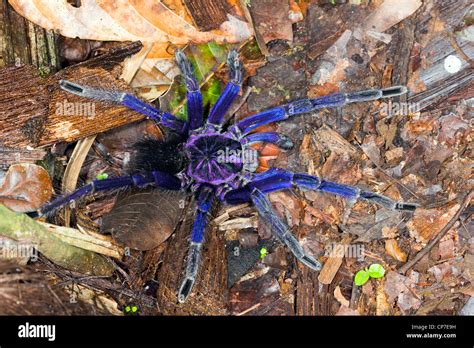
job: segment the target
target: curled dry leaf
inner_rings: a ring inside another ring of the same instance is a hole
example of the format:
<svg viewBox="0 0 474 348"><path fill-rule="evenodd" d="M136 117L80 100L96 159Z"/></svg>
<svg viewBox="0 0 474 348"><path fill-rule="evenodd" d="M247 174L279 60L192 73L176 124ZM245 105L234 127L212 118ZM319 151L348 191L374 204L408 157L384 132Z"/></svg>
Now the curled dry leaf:
<svg viewBox="0 0 474 348"><path fill-rule="evenodd" d="M48 173L45 169L37 165L28 163L11 165L3 182L0 187L0 203L17 212L24 212L33 211L39 208L45 203L49 201L53 192L51 181Z"/></svg>
<svg viewBox="0 0 474 348"><path fill-rule="evenodd" d="M346 299L342 293L340 286L337 286L334 291L334 296L335 298L342 306L349 307L350 303L349 304L349 300Z"/></svg>
<svg viewBox="0 0 474 348"><path fill-rule="evenodd" d="M389 239L385 241L385 249L388 255L389 255L398 261L405 262L406 262L407 258L407 254L402 250L400 248L396 240L394 239Z"/></svg>

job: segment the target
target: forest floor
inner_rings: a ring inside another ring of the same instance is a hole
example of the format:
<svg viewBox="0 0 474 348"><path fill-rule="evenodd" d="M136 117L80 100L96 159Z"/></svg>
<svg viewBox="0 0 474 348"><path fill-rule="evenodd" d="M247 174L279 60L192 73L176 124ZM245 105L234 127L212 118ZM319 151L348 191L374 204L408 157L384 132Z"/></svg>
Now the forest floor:
<svg viewBox="0 0 474 348"><path fill-rule="evenodd" d="M155 315L441 315L474 314L474 227L472 219L474 98L472 29L474 21L472 4L466 0L447 2L426 0L401 22L390 25L381 1L299 1L302 19L294 22L288 18L288 1L275 1L269 10L267 1L247 7L257 36L239 45L246 76L230 122L291 101L329 94L404 85L410 92L400 97L311 112L261 129L277 131L291 137L295 147L285 152L270 144L256 146L261 156L259 170L279 167L374 191L398 200L418 204L418 209L411 213L388 210L362 200L352 204L339 196L297 189L279 191L268 195L274 207L308 252L324 264L321 272L314 272L295 260L292 254L274 238L250 204L213 206L198 280L188 301L177 305L176 295L184 267L195 202L189 195L164 193L160 191L126 192L87 198L84 202L47 218L51 225L33 223L38 234L21 234L16 230L26 217L1 209L0 240L21 242L25 236L33 239L38 246L35 256L0 262L0 297L15 299L18 306L0 304L0 314L130 314ZM45 201L39 191L69 191L105 174L110 177L127 174L126 161L134 152L133 143L144 138L161 139L169 134L135 112L111 105L94 102L94 116L68 118L66 123L57 108L81 99L64 94L57 85L60 79L131 91L146 97L163 94L138 84L147 80L144 73L130 83L120 79L126 59L143 48L139 43L105 42L62 38L48 42L49 33L14 13L6 1L2 1L2 18L7 18L0 32L3 44L0 71L0 203L19 213ZM18 48L23 36L11 32L20 23L45 41L41 49L49 71L38 74L38 60ZM170 90L152 101L161 110L176 112L181 79L176 78L165 88ZM215 85L221 88L228 79L225 64L217 64L204 84L205 99L212 99ZM121 227L120 208L131 203L144 205L137 221L127 228ZM206 45L187 46L186 51L198 64L204 60ZM56 43L58 55L50 44Z"/></svg>

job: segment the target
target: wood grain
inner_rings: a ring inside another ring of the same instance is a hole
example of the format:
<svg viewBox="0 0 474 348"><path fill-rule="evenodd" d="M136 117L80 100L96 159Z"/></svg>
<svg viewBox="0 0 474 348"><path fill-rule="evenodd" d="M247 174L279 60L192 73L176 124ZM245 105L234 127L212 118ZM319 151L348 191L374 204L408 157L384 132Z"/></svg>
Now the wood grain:
<svg viewBox="0 0 474 348"><path fill-rule="evenodd" d="M130 91L129 87L125 82L118 80L121 68L118 64L126 57L138 51L142 47L139 43L123 45L111 50L108 54L62 70L58 73L48 78L42 78L37 69L31 66L7 67L0 70L2 77L0 81L0 146L7 147L42 147L63 141L70 142L142 119L142 115L128 109L107 103L88 100L63 91L59 88L58 81L62 79L67 79L86 85L97 87ZM86 106L95 112L87 114L83 112L64 112L65 105L73 105L78 110L86 110Z"/></svg>

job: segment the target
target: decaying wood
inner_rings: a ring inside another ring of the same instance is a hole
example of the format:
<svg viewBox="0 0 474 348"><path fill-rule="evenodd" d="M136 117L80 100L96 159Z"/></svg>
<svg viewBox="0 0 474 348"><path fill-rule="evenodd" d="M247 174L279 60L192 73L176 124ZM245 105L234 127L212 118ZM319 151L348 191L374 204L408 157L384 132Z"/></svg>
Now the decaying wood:
<svg viewBox="0 0 474 348"><path fill-rule="evenodd" d="M119 259L121 259L124 253L124 249L115 242L112 237L89 231L88 230L87 234L73 228L59 226L41 222L38 222L49 230L51 233L62 241L72 246L75 246L79 248Z"/></svg>
<svg viewBox="0 0 474 348"><path fill-rule="evenodd" d="M104 276L108 276L112 273L113 269L108 261L103 256L87 250L71 245L62 239L66 236L52 233L47 228L24 214L12 212L4 206L0 206L0 228L2 235L16 241L23 241L27 240L29 244L55 263L65 268L92 275ZM77 234L73 239L71 233L68 238L80 242Z"/></svg>
<svg viewBox="0 0 474 348"><path fill-rule="evenodd" d="M30 22L18 14L12 9L7 0L0 0L0 67L12 64L21 65L32 65L38 68L46 74L59 70L59 62L56 43L56 37L53 31L44 29Z"/></svg>
<svg viewBox="0 0 474 348"><path fill-rule="evenodd" d="M297 282L296 289L296 315L317 315L321 314L319 308L320 304L318 292L319 285L318 278L318 273L314 272L304 267L302 273Z"/></svg>
<svg viewBox="0 0 474 348"><path fill-rule="evenodd" d="M23 163L34 163L39 160L40 160L46 155L46 151L43 149L16 149L10 148L0 147L0 171L6 171L12 164Z"/></svg>
<svg viewBox="0 0 474 348"><path fill-rule="evenodd" d="M169 315L223 315L227 313L227 299L228 295L227 282L227 260L223 234L218 232L212 225L206 232L206 240L202 250L202 259L198 278L191 294L184 304L177 304L177 293L183 274L189 242L190 231L194 218L194 214L190 213L186 217L182 225L171 238L164 253L163 263L157 277L159 283L157 295L158 306L162 314ZM217 205L212 209L215 216Z"/></svg>
<svg viewBox="0 0 474 348"><path fill-rule="evenodd" d="M230 6L225 0L184 0L184 3L195 22L198 28L203 31L207 31L219 28L222 23L228 20L227 17L227 13Z"/></svg>
<svg viewBox="0 0 474 348"><path fill-rule="evenodd" d="M42 78L37 70L31 66L9 67L0 70L2 77L0 84L0 130L2 134L0 146L9 147L39 147L53 144L62 141L70 142L97 133L142 119L143 116L126 108L107 103L88 100L68 93L59 88L58 80L65 79L92 86L113 89L129 90L128 86L118 79L121 70L118 64L126 57L138 51L141 46L138 42L113 49L107 54L88 61L65 69L54 75L47 78Z"/></svg>
<svg viewBox="0 0 474 348"><path fill-rule="evenodd" d="M102 311L97 308L96 304L86 304L79 299L74 302L70 302L71 296L62 288L51 286L45 277L43 272L47 271L45 266L37 263L33 265L21 266L15 263L4 260L0 260L0 313L3 315L72 315L111 314L107 311Z"/></svg>
<svg viewBox="0 0 474 348"><path fill-rule="evenodd" d="M464 62L460 71L454 74L448 73L444 67L445 58L450 55L456 55L463 60L463 55L457 52L462 49L464 56L473 57L474 53L474 47L469 41L458 38L453 46L452 32L448 28L457 26L473 4L468 0L459 1L448 1L426 2L416 19L416 29L414 36L418 42L424 42L426 35L429 40L419 54L430 56L430 64L426 66L420 66L412 63L407 71L409 76L415 77L416 83L424 89L411 96L407 99L413 103L419 103L422 109L435 105L444 100L450 95L467 88L473 84L474 76L470 62ZM441 31L436 35L432 33L435 23L442 23L445 29Z"/></svg>
<svg viewBox="0 0 474 348"><path fill-rule="evenodd" d="M323 284L331 284L342 263L344 256L344 249L350 238L345 238L342 242L335 245L330 254L319 275L318 280Z"/></svg>

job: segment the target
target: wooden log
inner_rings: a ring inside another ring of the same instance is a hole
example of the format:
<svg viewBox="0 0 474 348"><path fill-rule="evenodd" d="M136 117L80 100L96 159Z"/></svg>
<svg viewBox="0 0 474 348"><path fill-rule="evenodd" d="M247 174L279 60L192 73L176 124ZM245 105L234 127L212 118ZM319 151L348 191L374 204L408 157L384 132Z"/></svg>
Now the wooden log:
<svg viewBox="0 0 474 348"><path fill-rule="evenodd" d="M63 141L70 142L142 119L143 116L126 108L107 103L84 99L66 92L59 88L58 81L62 79L72 80L81 84L104 88L131 91L127 84L119 80L121 68L118 64L126 57L139 51L141 44L133 43L119 46L110 50L107 54L67 68L54 75L47 78L42 78L37 70L31 66L9 67L0 69L0 130L0 146L9 147L42 147Z"/></svg>

